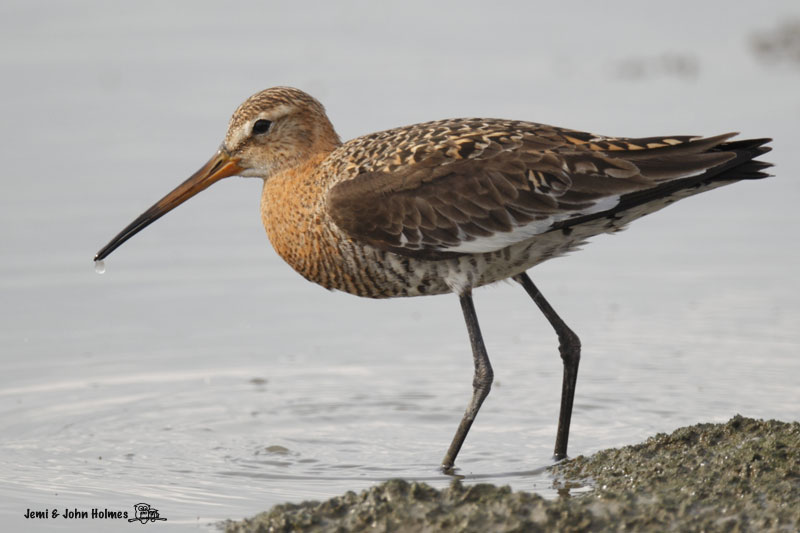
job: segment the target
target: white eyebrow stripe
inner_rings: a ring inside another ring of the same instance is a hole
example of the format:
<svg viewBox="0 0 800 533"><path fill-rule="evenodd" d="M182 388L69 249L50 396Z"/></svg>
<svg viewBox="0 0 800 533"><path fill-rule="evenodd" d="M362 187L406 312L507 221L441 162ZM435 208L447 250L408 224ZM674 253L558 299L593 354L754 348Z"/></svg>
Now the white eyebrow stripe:
<svg viewBox="0 0 800 533"><path fill-rule="evenodd" d="M237 129L229 132L229 147L233 147L237 146L250 136L252 132L253 125L256 121L264 119L273 122L289 114L296 109L295 106L287 104L281 104L261 112L256 116L244 123Z"/></svg>

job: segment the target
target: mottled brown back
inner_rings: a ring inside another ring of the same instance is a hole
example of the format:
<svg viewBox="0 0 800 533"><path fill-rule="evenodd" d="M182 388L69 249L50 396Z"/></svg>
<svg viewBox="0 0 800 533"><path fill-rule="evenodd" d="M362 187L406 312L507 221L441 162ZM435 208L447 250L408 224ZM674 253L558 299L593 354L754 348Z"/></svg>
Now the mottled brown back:
<svg viewBox="0 0 800 533"><path fill-rule="evenodd" d="M332 220L352 238L384 250L420 258L437 259L470 253L494 251L514 243L591 216L597 216L630 203L626 198L646 199L646 191L665 191L664 184L680 182L682 187L708 179L767 150L759 147L765 140L737 143L725 143L734 133L705 138L687 136L637 139L605 137L528 122L484 119L464 119L425 123L378 133L346 143L336 156L350 165L338 171L349 175L330 190L327 200Z"/></svg>

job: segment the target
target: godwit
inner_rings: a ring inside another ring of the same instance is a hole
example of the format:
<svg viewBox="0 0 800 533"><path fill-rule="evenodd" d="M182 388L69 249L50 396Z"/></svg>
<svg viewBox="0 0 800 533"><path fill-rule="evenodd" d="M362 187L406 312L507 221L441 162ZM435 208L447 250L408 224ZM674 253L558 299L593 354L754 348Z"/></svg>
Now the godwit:
<svg viewBox="0 0 800 533"><path fill-rule="evenodd" d="M95 255L100 262L121 244L167 212L222 178L237 175L264 179L260 215L270 241L280 256L304 278L326 287L373 299L451 293L459 296L472 348L474 365L473 394L441 465L449 471L492 384L493 373L480 330L471 295L473 288L510 278L520 283L555 329L564 369L555 458L565 458L580 354L580 339L556 313L525 272L532 266L575 249L592 236L622 230L628 223L680 199L739 180L764 178L770 164L752 159L770 150L767 139L727 141L736 134L634 138L608 137L523 121L472 118L434 121L371 134L342 143L318 100L297 89L279 86L252 95L233 114L222 146L204 166L136 219Z"/></svg>

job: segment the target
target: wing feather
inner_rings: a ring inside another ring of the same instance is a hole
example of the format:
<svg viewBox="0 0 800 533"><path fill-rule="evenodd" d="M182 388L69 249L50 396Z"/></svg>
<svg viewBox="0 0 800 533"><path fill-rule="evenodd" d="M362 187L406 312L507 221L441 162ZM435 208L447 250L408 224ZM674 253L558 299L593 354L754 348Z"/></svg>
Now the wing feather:
<svg viewBox="0 0 800 533"><path fill-rule="evenodd" d="M358 167L360 171L332 186L327 196L328 212L338 227L353 239L400 254L435 259L466 253L492 252L543 233L614 210L626 197L644 196L668 183L689 178L706 179L737 156L737 152L719 148L733 133L706 138L686 136L638 139L603 137L531 123L466 119L459 121L430 123L383 133L378 139L384 149L382 160ZM363 154L379 152L368 140L355 140ZM380 164L400 160L402 164Z"/></svg>

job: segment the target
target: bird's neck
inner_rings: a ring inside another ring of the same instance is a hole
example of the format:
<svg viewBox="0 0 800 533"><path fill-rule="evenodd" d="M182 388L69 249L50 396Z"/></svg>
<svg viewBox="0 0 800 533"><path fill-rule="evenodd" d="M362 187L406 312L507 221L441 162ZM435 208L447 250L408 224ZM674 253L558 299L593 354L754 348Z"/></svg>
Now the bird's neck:
<svg viewBox="0 0 800 533"><path fill-rule="evenodd" d="M334 282L330 277L335 275L331 268L338 253L337 242L324 209L325 195L329 186L324 173L316 170L330 153L321 152L296 166L265 179L262 195L261 206L262 223L275 250L286 262L307 279L333 289Z"/></svg>

